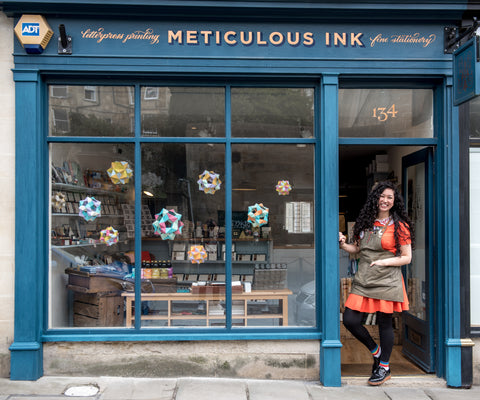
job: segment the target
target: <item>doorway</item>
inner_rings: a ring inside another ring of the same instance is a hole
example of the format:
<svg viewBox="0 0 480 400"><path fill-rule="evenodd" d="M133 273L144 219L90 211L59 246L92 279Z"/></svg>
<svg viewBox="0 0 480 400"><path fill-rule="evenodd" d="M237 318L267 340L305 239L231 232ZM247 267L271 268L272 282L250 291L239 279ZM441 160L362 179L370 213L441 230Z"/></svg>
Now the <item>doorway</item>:
<svg viewBox="0 0 480 400"><path fill-rule="evenodd" d="M404 192L405 180L412 185L412 167L416 161L418 154L431 153L429 148L416 146L354 145L341 145L339 149L339 221L340 231L344 232L348 237L352 237L354 223L364 203L368 193L376 183L385 180L389 180L397 184L404 196L412 193L412 186L408 192ZM404 313L395 313L393 319L395 336L394 347L390 361L391 368L395 375L415 375L424 374L431 371L427 369L412 356L411 340L405 337L406 331L415 332L419 329L414 325L416 331L412 330L411 314ZM343 376L370 376L372 355L341 325L340 329L342 343L341 364ZM356 268L355 258L349 256L346 252L340 251L339 255L340 277L340 309L341 315L344 310L344 306ZM410 286L406 284L410 302L418 300L419 295L427 304L430 293L420 291L420 296L416 287L411 283L416 281L410 279ZM379 337L374 314L364 315L364 323L374 339L378 342ZM422 227L416 236L421 244L421 248L425 251L425 239L428 235ZM416 196L415 200L424 202L416 204L417 209L426 209L424 201L432 201L428 197ZM412 266L406 266L405 271L405 280L420 273L415 269L411 270ZM424 321L427 326L432 325L425 317ZM432 337L428 331L423 339ZM424 287L429 278L427 278L422 280ZM421 269L420 265L417 261L416 266ZM423 325L424 331L428 329ZM416 258L420 257L418 252Z"/></svg>

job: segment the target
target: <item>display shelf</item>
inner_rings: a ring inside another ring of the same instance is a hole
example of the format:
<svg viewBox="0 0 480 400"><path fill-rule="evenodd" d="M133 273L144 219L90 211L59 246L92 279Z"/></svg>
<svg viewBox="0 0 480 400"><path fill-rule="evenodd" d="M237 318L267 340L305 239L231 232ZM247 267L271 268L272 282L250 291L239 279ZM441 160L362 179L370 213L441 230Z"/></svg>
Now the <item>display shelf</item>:
<svg viewBox="0 0 480 400"><path fill-rule="evenodd" d="M156 314L142 315L141 321L154 320L166 320L169 327L174 320L205 320L208 327L210 320L225 319L225 315L221 314L215 315L210 315L210 302L214 302L225 301L225 295L210 293L201 295L190 293L141 293L141 301L158 301L167 302L167 314L160 315ZM237 307L241 305L242 313L233 312L232 319L239 320L243 320L243 326L248 326L248 319L278 319L280 324L284 326L288 326L288 296L294 294L288 289L280 289L278 290L255 290L250 292L232 293L232 301L239 301ZM205 315L172 313L173 302L201 302L206 302ZM279 313L261 313L250 314L248 307L250 301L274 300L279 302ZM121 294L126 300L126 327L131 327L134 321L134 311L135 293L125 292Z"/></svg>
<svg viewBox="0 0 480 400"><path fill-rule="evenodd" d="M94 188L85 186L68 184L60 183L52 183L52 189L57 190L74 192L81 193L87 192L90 193L109 195L121 196L125 196L127 192L122 192L109 190L98 188Z"/></svg>

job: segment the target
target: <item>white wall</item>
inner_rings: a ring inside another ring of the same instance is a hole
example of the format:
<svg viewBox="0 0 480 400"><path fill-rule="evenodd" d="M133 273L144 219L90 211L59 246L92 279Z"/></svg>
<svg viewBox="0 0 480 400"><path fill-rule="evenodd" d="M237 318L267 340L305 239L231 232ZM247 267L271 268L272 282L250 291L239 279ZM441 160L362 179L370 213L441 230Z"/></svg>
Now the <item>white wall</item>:
<svg viewBox="0 0 480 400"><path fill-rule="evenodd" d="M14 251L15 247L14 236L15 201L15 133L14 124L15 120L14 97L14 87L12 70L13 66L13 21L0 12L0 142L0 185L2 192L0 199L0 316L0 377L8 377L10 368L10 354L8 349L13 340L14 310Z"/></svg>

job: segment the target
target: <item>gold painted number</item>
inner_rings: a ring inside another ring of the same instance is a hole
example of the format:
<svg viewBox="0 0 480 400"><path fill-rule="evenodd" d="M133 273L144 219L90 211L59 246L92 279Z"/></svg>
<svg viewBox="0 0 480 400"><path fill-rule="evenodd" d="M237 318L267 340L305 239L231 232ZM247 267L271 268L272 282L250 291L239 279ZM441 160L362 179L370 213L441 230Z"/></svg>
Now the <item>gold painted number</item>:
<svg viewBox="0 0 480 400"><path fill-rule="evenodd" d="M398 111L396 111L395 104L389 107L391 108L383 107L378 107L373 109L373 115L372 117L377 119L378 121L383 122L387 121L389 117L394 118L398 117L397 116Z"/></svg>

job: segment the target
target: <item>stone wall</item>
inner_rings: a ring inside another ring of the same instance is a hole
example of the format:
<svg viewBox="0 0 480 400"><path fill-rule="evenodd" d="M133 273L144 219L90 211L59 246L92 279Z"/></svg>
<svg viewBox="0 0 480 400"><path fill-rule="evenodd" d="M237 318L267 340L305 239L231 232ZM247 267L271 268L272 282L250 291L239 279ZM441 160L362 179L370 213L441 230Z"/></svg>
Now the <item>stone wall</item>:
<svg viewBox="0 0 480 400"><path fill-rule="evenodd" d="M44 375L83 376L120 376L143 377L227 377L261 379L282 379L319 380L319 341L287 341L230 341L150 342L141 343L117 342L46 343L44 347Z"/></svg>
<svg viewBox="0 0 480 400"><path fill-rule="evenodd" d="M13 20L0 13L0 133L0 185L2 192L0 199L0 317L0 377L8 377L10 370L10 357L9 346L13 342L14 320L14 258L15 244L14 240L15 196L15 97L12 68L13 70Z"/></svg>

